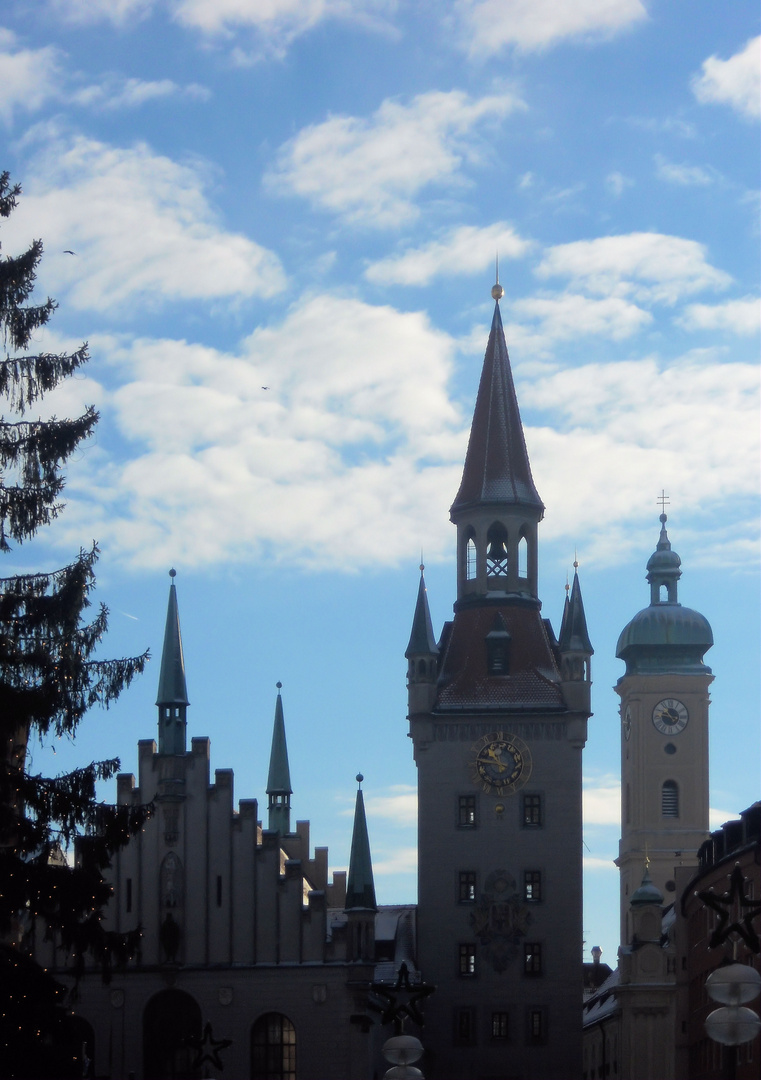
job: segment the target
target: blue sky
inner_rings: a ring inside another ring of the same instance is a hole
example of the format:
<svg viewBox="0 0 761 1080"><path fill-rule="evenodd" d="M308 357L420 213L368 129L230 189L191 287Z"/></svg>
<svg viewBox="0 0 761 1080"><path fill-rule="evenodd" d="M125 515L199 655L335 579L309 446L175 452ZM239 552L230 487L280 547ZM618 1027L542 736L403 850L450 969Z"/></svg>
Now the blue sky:
<svg viewBox="0 0 761 1080"><path fill-rule="evenodd" d="M619 732L615 643L622 626L649 601L644 566L658 538L658 493L667 491L670 537L684 564L679 599L705 613L714 628L711 757L713 824L758 798L759 15L751 0L531 0L419 0L6 0L0 24L1 163L25 189L19 209L2 230L3 251L14 252L40 235L46 251L38 283L61 307L39 347L64 348L89 339L93 363L47 402L58 416L94 402L103 416L96 437L69 463L66 512L51 530L5 559L5 568L57 565L95 537L102 547L98 596L112 611L107 653L160 652L170 565L176 567L191 701L190 734L212 737L212 768L235 767L236 797L264 797L276 681L282 680L296 818L311 817L313 842L330 845L333 866L348 860L355 773L362 770L380 901L411 901L415 895L415 770L406 733L404 661L422 548L434 622L439 629L454 600L454 534L447 511L457 489L490 316L495 252L506 292L502 309L535 479L548 511L540 533L540 590L546 615L558 626L568 569L577 550L592 641L595 714L586 751L586 949L598 942L612 963L616 948ZM126 771L136 768L136 740L154 734L155 665L110 713L88 717L75 743L35 747L35 765L51 769L118 753Z"/></svg>

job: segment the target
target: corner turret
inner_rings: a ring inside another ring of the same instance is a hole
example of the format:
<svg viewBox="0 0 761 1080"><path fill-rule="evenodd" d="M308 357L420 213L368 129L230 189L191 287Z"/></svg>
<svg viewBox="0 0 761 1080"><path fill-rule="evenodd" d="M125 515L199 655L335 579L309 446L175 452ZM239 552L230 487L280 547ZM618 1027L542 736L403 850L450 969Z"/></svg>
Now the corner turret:
<svg viewBox="0 0 761 1080"><path fill-rule="evenodd" d="M564 697L569 708L590 712L591 708L591 657L594 651L589 638L578 573L578 563L575 559L573 583L570 592L570 598L566 593L566 600L558 643L561 677Z"/></svg>
<svg viewBox="0 0 761 1080"><path fill-rule="evenodd" d="M169 575L171 579L157 699L158 715L158 754L179 755L186 753L186 734L188 701L176 589L174 582L176 571L171 568Z"/></svg>
<svg viewBox="0 0 761 1080"><path fill-rule="evenodd" d="M268 796L268 829L284 836L290 834L290 798L292 791L284 723L284 718L281 693L282 683L277 682L278 693L276 703L268 778L266 792Z"/></svg>
<svg viewBox="0 0 761 1080"><path fill-rule="evenodd" d="M435 698L439 650L435 640L430 613L424 576L424 566L421 561L420 570L420 579L411 633L405 656L408 661L407 683L408 693L408 714L430 711Z"/></svg>

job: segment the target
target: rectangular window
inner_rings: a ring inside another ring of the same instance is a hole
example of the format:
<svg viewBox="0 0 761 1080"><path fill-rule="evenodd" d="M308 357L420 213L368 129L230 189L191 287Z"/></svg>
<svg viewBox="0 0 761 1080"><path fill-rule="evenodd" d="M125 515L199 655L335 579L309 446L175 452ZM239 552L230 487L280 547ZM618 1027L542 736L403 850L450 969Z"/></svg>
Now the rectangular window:
<svg viewBox="0 0 761 1080"><path fill-rule="evenodd" d="M491 1033L492 1039L505 1040L508 1038L508 1012L492 1012Z"/></svg>
<svg viewBox="0 0 761 1080"><path fill-rule="evenodd" d="M522 799L523 815L523 826L534 827L543 825L542 810L542 799L540 795L534 794L524 794Z"/></svg>
<svg viewBox="0 0 761 1080"><path fill-rule="evenodd" d="M541 872L536 870L528 870L524 872L524 899L529 902L538 902L542 900L542 879Z"/></svg>
<svg viewBox="0 0 761 1080"><path fill-rule="evenodd" d="M461 1008L455 1010L454 1016L453 1033L453 1040L456 1045L471 1045L475 1043L475 1013L473 1009L469 1008Z"/></svg>
<svg viewBox="0 0 761 1080"><path fill-rule="evenodd" d="M545 1024L543 1010L539 1009L529 1009L528 1028L529 1040L533 1042L540 1042L544 1040L545 1036Z"/></svg>
<svg viewBox="0 0 761 1080"><path fill-rule="evenodd" d="M458 947L459 963L458 973L462 977L473 977L476 973L476 948L474 944L466 943L460 943Z"/></svg>
<svg viewBox="0 0 761 1080"><path fill-rule="evenodd" d="M216 881L216 898L217 906L220 907L222 906L222 876L218 874Z"/></svg>
<svg viewBox="0 0 761 1080"><path fill-rule="evenodd" d="M532 942L526 942L524 945L524 974L534 976L542 973L542 949L540 943Z"/></svg>
<svg viewBox="0 0 761 1080"><path fill-rule="evenodd" d="M476 897L476 875L475 871L460 871L458 877L458 900L462 903L471 903L475 901Z"/></svg>
<svg viewBox="0 0 761 1080"><path fill-rule="evenodd" d="M474 795L460 795L458 802L458 824L462 827L475 827L476 823L476 801Z"/></svg>
<svg viewBox="0 0 761 1080"><path fill-rule="evenodd" d="M125 905L127 914L132 912L132 879L127 877L126 882L126 898Z"/></svg>

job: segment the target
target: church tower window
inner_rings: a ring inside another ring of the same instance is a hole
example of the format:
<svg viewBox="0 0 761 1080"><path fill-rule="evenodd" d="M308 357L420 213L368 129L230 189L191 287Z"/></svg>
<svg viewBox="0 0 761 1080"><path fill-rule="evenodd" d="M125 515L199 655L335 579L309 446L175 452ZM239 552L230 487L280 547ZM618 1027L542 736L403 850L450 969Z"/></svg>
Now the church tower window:
<svg viewBox="0 0 761 1080"><path fill-rule="evenodd" d="M525 535L522 535L519 541L518 548L518 576L524 579L528 577L528 543Z"/></svg>
<svg viewBox="0 0 761 1080"><path fill-rule="evenodd" d="M475 579L477 572L477 555L475 541L472 535L467 539L466 550L466 580L471 580Z"/></svg>
<svg viewBox="0 0 761 1080"><path fill-rule="evenodd" d="M663 817L679 818L679 795L678 786L676 782L672 780L666 780L662 786L661 801L661 809Z"/></svg>

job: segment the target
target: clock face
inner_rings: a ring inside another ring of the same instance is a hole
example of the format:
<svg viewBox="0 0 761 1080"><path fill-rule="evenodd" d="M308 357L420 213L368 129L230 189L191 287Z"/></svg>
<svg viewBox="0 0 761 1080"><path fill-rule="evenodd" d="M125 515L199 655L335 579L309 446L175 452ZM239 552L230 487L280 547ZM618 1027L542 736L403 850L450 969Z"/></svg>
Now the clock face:
<svg viewBox="0 0 761 1080"><path fill-rule="evenodd" d="M679 733L686 727L689 717L688 711L685 705L677 699L668 698L661 701L654 708L652 717L653 723L657 730L665 735L674 735Z"/></svg>
<svg viewBox="0 0 761 1080"><path fill-rule="evenodd" d="M527 745L514 735L495 731L483 737L471 749L475 756L471 763L471 778L484 792L496 795L511 795L527 783L531 775L532 763L530 751Z"/></svg>
<svg viewBox="0 0 761 1080"><path fill-rule="evenodd" d="M630 707L627 705L622 722L623 733L626 740L629 740L631 733L632 718Z"/></svg>

